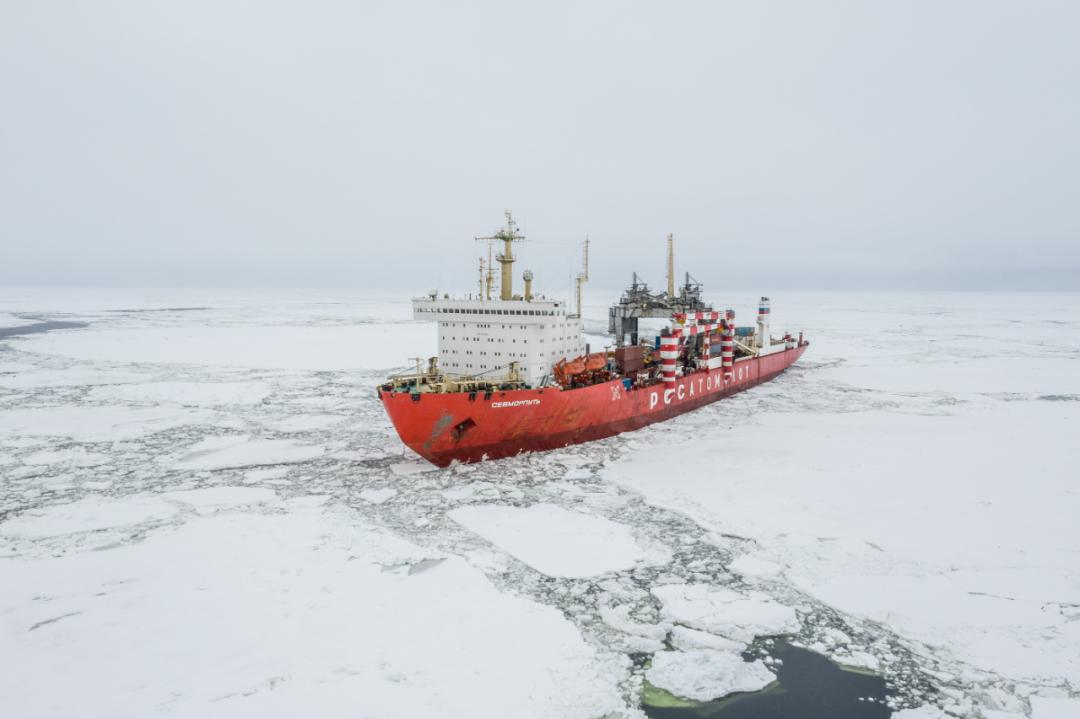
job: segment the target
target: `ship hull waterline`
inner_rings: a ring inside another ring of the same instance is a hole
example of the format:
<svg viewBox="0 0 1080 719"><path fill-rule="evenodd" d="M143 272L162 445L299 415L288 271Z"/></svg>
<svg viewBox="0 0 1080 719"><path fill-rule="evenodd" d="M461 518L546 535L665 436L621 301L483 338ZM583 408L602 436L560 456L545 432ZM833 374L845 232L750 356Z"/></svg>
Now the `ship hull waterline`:
<svg viewBox="0 0 1080 719"><path fill-rule="evenodd" d="M474 393L425 393L418 395L380 390L378 394L402 442L433 464L444 467L456 460L464 463L515 456L523 452L545 451L613 436L675 417L772 379L792 365L806 350L808 342L780 352L737 360L729 377L725 379L723 369L702 370L683 376L672 385L660 383L625 390L621 378L582 388L564 390L554 387Z"/></svg>

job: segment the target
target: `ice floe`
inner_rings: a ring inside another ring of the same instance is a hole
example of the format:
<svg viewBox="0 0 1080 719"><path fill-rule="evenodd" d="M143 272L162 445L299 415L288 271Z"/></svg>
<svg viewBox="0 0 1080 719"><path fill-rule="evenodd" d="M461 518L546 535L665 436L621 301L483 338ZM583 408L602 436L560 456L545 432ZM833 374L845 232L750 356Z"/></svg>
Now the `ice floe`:
<svg viewBox="0 0 1080 719"><path fill-rule="evenodd" d="M1076 677L1080 671L1080 658L1074 650L1080 640L1080 633L1069 613L1040 599L1022 596L1008 596L978 591L987 585L988 575L971 575L955 572L920 576L863 574L841 575L818 581L805 581L803 586L814 595L842 610L896 627L907 635L933 646L946 646L958 654L978 660L981 666L1018 678L1053 677ZM1077 602L1079 589L1062 587L1063 593L1054 593L1058 601ZM1012 581L1018 589L1025 578L1016 573ZM1053 652L1055 643L1062 647Z"/></svg>
<svg viewBox="0 0 1080 719"><path fill-rule="evenodd" d="M756 593L742 594L731 589L711 587L707 585L672 584L655 587L652 592L662 603L664 617L672 622L722 636L735 641L748 642L758 635L775 635L796 632L800 627L795 611L774 601L764 594Z"/></svg>
<svg viewBox="0 0 1080 719"><path fill-rule="evenodd" d="M645 674L646 679L653 685L666 690L678 697L700 701L707 701L723 697L733 693L759 691L775 681L776 677L759 659L747 663L739 654L704 650L667 651L654 654L651 665Z"/></svg>
<svg viewBox="0 0 1080 719"><path fill-rule="evenodd" d="M825 369L819 373L819 380L835 380L863 388L896 393L933 392L954 394L967 393L975 394L1008 392L1040 394L1052 392L1070 394L1080 393L1080 373L1075 372L1075 359L1064 357L1047 357L1038 359L1038 371L1018 373L1016 357L974 357L963 355L927 361L916 358L908 363L878 362L864 366Z"/></svg>
<svg viewBox="0 0 1080 719"><path fill-rule="evenodd" d="M208 470L249 467L303 462L322 456L324 452L324 447L304 444L291 440L266 440L252 439L247 436L212 437L188 448L183 452L171 458L170 465L175 469Z"/></svg>
<svg viewBox="0 0 1080 719"><path fill-rule="evenodd" d="M160 497L144 495L119 499L111 499L94 496L87 497L72 503L50 506L28 510L0 524L0 534L13 537L35 538L56 536L135 525L150 522L159 522L169 519L178 512L178 508Z"/></svg>
<svg viewBox="0 0 1080 719"><path fill-rule="evenodd" d="M1031 719L1076 719L1080 714L1080 698L1065 698L1033 696L1030 700L1032 710Z"/></svg>
<svg viewBox="0 0 1080 719"><path fill-rule="evenodd" d="M266 426L275 431L285 433L298 433L322 429L341 422L347 418L337 415L300 415L270 422Z"/></svg>
<svg viewBox="0 0 1080 719"><path fill-rule="evenodd" d="M226 507L231 508L259 504L277 504L281 501L273 491L265 489L248 487L220 486L186 490L171 491L158 495L167 500L179 502L201 509L218 509Z"/></svg>
<svg viewBox="0 0 1080 719"><path fill-rule="evenodd" d="M181 408L146 408L115 406L65 406L21 409L0 410L0 432L16 435L63 436L83 441L109 441L134 438L185 425L206 423L212 418L209 414Z"/></svg>
<svg viewBox="0 0 1080 719"><path fill-rule="evenodd" d="M390 465L390 470L394 475L401 476L406 476L434 471L438 468L428 462L399 462Z"/></svg>
<svg viewBox="0 0 1080 719"><path fill-rule="evenodd" d="M90 399L107 402L135 402L174 403L182 405L203 406L242 405L258 404L269 395L271 390L265 383L255 382L197 382L169 381L140 384L126 384L94 387L88 395Z"/></svg>
<svg viewBox="0 0 1080 719"><path fill-rule="evenodd" d="M767 579L776 577L784 569L781 565L775 562L747 555L744 555L733 561L729 566L732 571L745 577Z"/></svg>
<svg viewBox="0 0 1080 719"><path fill-rule="evenodd" d="M673 647L684 650L705 649L730 653L739 653L746 649L746 643L711 634L707 632L682 626L674 626L671 631L670 640Z"/></svg>
<svg viewBox="0 0 1080 719"><path fill-rule="evenodd" d="M373 504L381 504L387 501L399 493L394 488L373 488L363 490L358 494L362 499Z"/></svg>
<svg viewBox="0 0 1080 719"><path fill-rule="evenodd" d="M90 386L94 387L89 394L93 397L105 399L106 394L94 395L99 386L106 386L124 383L146 381L149 376L128 371L94 369L90 368L42 369L31 365L13 373L0 375L0 386L15 389L31 389L53 387L71 387Z"/></svg>
<svg viewBox="0 0 1080 719"><path fill-rule="evenodd" d="M65 449L49 450L43 450L26 455L21 459L24 463L33 465L44 464L67 464L77 467L93 467L108 463L110 460L108 455L89 451L81 447L74 447Z"/></svg>
<svg viewBox="0 0 1080 719"><path fill-rule="evenodd" d="M671 628L668 624L654 624L646 622L637 621L631 617L631 606L623 604L618 606L602 605L599 611L600 616L604 623L616 630L623 633L622 646L628 651L634 653L650 653L659 651L664 648L663 642Z"/></svg>
<svg viewBox="0 0 1080 719"><path fill-rule="evenodd" d="M524 508L496 505L476 505L454 509L448 513L451 518L542 573L557 577L588 577L630 568L646 558L646 554L635 542L629 528L601 517L568 510L551 504L537 504Z"/></svg>

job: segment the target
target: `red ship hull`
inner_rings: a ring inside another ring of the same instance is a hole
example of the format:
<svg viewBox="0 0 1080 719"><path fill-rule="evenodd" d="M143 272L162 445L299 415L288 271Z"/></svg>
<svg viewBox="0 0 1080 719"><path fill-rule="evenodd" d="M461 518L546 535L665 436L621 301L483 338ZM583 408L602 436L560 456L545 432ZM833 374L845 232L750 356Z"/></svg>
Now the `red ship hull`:
<svg viewBox="0 0 1080 719"><path fill-rule="evenodd" d="M732 375L725 382L722 369L701 370L680 378L672 385L657 384L625 390L620 379L585 387L565 390L555 387L482 393L425 393L418 395L380 390L380 397L403 443L437 466L447 466L453 461L470 462L507 457L528 451L543 451L600 439L663 421L765 382L780 374L803 354L808 343L781 352L736 361Z"/></svg>

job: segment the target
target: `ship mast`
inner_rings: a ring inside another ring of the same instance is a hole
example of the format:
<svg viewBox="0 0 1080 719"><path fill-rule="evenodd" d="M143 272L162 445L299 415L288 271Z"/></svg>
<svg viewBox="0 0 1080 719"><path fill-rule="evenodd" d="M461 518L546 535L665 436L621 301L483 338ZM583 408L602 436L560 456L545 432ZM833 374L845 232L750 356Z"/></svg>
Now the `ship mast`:
<svg viewBox="0 0 1080 719"><path fill-rule="evenodd" d="M494 274L493 266L494 262L492 257L494 237L476 237L475 241L483 241L487 243L488 255L486 265L482 256L480 259L480 284L479 299L482 301L490 301Z"/></svg>
<svg viewBox="0 0 1080 719"><path fill-rule="evenodd" d="M675 294L674 289L675 281L674 258L674 253L673 234L669 233L667 237L667 295L670 300L674 300Z"/></svg>
<svg viewBox="0 0 1080 719"><path fill-rule="evenodd" d="M587 235L583 243L583 272L578 274L576 278L576 305L578 318L582 317L582 285L589 280L588 270L589 246L589 239Z"/></svg>
<svg viewBox="0 0 1080 719"><path fill-rule="evenodd" d="M478 240L499 241L504 242L504 251L496 256L495 260L501 264L501 270L500 300L513 300L512 281L512 267L515 260L512 250L512 243L516 241L522 241L526 238L519 232L510 210L506 210L505 214L507 223L505 228L499 230L492 236L474 238Z"/></svg>
<svg viewBox="0 0 1080 719"><path fill-rule="evenodd" d="M493 249L493 244L490 240L488 243L488 249L487 270L485 282L485 292L484 296L485 300L490 301L491 299L491 292L494 274L492 257Z"/></svg>

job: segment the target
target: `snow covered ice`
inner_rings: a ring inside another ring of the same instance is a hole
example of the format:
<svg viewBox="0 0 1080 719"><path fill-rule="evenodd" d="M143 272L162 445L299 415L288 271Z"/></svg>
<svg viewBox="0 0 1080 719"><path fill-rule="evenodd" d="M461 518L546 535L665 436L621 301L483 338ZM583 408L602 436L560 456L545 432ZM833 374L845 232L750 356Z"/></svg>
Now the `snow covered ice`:
<svg viewBox="0 0 1080 719"><path fill-rule="evenodd" d="M556 577L583 578L631 568L646 555L635 543L628 527L596 516L567 510L551 504L536 504L526 508L506 507L495 505L475 505L452 510L448 516L545 575Z"/></svg>
<svg viewBox="0 0 1080 719"><path fill-rule="evenodd" d="M677 696L701 701L705 701L735 693L756 691L764 688L775 681L775 677L761 661L746 662L738 654L701 650L663 651L655 654L646 677L651 684L664 689Z"/></svg>
<svg viewBox="0 0 1080 719"><path fill-rule="evenodd" d="M82 715L136 716L170 713L195 716L269 715L273 716L332 715L357 705L369 716L411 717L436 714L545 717L549 708L574 697L568 716L597 717L619 705L615 683L603 681L595 651L557 611L495 590L482 574L459 558L449 557L423 573L386 572L386 566L423 560L425 551L322 508L284 506L284 513L231 512L226 501L215 514L159 527L143 540L103 552L81 551L75 543L55 542L61 556L35 560L11 560L5 571L6 620L18 628L5 643L9 664L0 683L11 716ZM244 505L254 503L239 494L233 500Z"/></svg>
<svg viewBox="0 0 1080 719"><path fill-rule="evenodd" d="M703 584L691 585L666 585L654 588L652 593L662 602L662 615L673 623L748 644L756 636L767 636L793 633L798 631L799 625L795 612L792 608L784 606L759 593L744 594L725 588L712 588Z"/></svg>
<svg viewBox="0 0 1080 719"><path fill-rule="evenodd" d="M884 675L896 692L897 717L1080 717L1080 538L1075 441L1080 415L1080 300L1075 295L774 293L775 322L806 330L813 344L797 366L770 384L642 431L542 455L438 470L401 447L377 401L373 386L434 344L434 326L410 321L406 298L323 292L140 293L82 292L12 295L0 302L0 326L17 326L23 315L83 322L86 326L0 340L0 697L11 716L346 716L637 717L643 680L683 698L705 700L771 683L768 661L743 662L741 652L761 635L790 634L796 644ZM601 326L606 306L598 304L586 323Z"/></svg>

